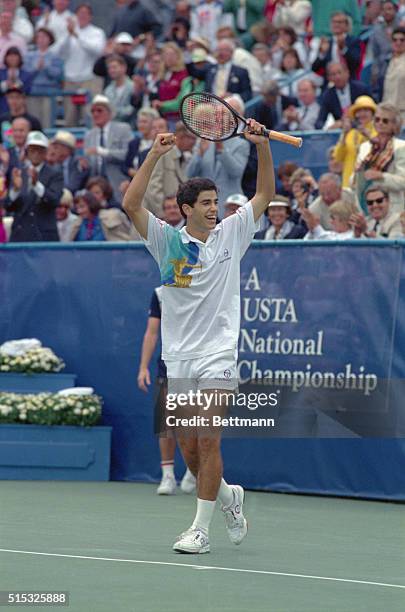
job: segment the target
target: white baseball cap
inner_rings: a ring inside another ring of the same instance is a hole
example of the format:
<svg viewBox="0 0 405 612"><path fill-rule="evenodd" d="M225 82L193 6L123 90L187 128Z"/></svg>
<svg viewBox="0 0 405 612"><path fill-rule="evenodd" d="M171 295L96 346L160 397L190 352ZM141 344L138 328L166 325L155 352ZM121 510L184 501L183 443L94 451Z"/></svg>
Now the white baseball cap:
<svg viewBox="0 0 405 612"><path fill-rule="evenodd" d="M76 147L76 139L74 135L67 131L63 130L59 130L55 135L53 139L52 138L52 143L56 143L64 145L74 150Z"/></svg>
<svg viewBox="0 0 405 612"><path fill-rule="evenodd" d="M245 195L238 193L232 195L227 198L225 204L234 204L239 206L243 206L244 205L248 202L248 198Z"/></svg>
<svg viewBox="0 0 405 612"><path fill-rule="evenodd" d="M106 107L112 111L112 105L109 98L107 96L100 94L96 94L98 95L95 95L91 103L91 107L98 106L104 106Z"/></svg>
<svg viewBox="0 0 405 612"><path fill-rule="evenodd" d="M49 140L48 139L42 132L38 131L30 131L27 137L26 143L26 147L27 147L31 145L40 146L46 148L48 148L49 144Z"/></svg>
<svg viewBox="0 0 405 612"><path fill-rule="evenodd" d="M118 44L130 44L132 45L134 41L133 37L128 33L126 32L121 32L115 37L114 42Z"/></svg>

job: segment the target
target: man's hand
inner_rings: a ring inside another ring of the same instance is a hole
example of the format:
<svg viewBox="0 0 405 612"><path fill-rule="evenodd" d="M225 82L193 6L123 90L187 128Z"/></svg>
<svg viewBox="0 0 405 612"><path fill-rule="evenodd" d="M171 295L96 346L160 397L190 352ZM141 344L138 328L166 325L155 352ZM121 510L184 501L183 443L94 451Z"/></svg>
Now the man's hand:
<svg viewBox="0 0 405 612"><path fill-rule="evenodd" d="M97 147L90 147L86 149L85 150L85 155L89 156L98 155Z"/></svg>
<svg viewBox="0 0 405 612"><path fill-rule="evenodd" d="M383 178L383 174L382 172L377 170L370 169L365 171L364 176L366 180L370 180L372 181L376 180L380 180Z"/></svg>
<svg viewBox="0 0 405 612"><path fill-rule="evenodd" d="M153 144L150 152L152 155L154 154L160 157L170 151L175 146L176 142L176 136L172 133L162 133L157 135Z"/></svg>
<svg viewBox="0 0 405 612"><path fill-rule="evenodd" d="M320 43L319 50L319 54L324 55L325 55L328 53L330 46L330 42L327 38L323 37L322 36Z"/></svg>
<svg viewBox="0 0 405 612"><path fill-rule="evenodd" d="M151 383L150 373L148 369L146 368L141 368L139 371L137 379L138 385L139 388L143 391L147 393L148 391L148 387Z"/></svg>
<svg viewBox="0 0 405 612"><path fill-rule="evenodd" d="M83 171L88 170L90 166L89 161L88 159L84 157L80 157L78 160L78 165L80 170Z"/></svg>
<svg viewBox="0 0 405 612"><path fill-rule="evenodd" d="M364 234L367 230L367 222L364 214L359 212L360 213L355 213L350 216L349 222L353 230L355 238L360 238L362 234Z"/></svg>
<svg viewBox="0 0 405 612"><path fill-rule="evenodd" d="M38 172L34 167L30 167L28 171L28 173L31 179L32 185L35 186L38 180Z"/></svg>
<svg viewBox="0 0 405 612"><path fill-rule="evenodd" d="M210 143L210 141L204 139L200 139L199 148L199 152L201 157L204 156L205 152L208 150Z"/></svg>
<svg viewBox="0 0 405 612"><path fill-rule="evenodd" d="M298 115L296 106L290 105L285 110L283 114L284 117L287 122L298 121Z"/></svg>
<svg viewBox="0 0 405 612"><path fill-rule="evenodd" d="M269 137L262 135L262 131L267 128L265 126L259 123L253 119L247 119L248 126L243 132L246 139L247 140L257 145L261 145L269 142Z"/></svg>
<svg viewBox="0 0 405 612"><path fill-rule="evenodd" d="M16 191L21 191L23 182L21 169L20 169L16 167L12 169L12 181L13 189Z"/></svg>
<svg viewBox="0 0 405 612"><path fill-rule="evenodd" d="M320 224L320 218L307 209L304 209L300 210L302 216L309 230L312 231Z"/></svg>
<svg viewBox="0 0 405 612"><path fill-rule="evenodd" d="M68 17L66 21L67 25L67 29L70 35L76 35L75 28L76 30L76 22L74 18L70 17Z"/></svg>

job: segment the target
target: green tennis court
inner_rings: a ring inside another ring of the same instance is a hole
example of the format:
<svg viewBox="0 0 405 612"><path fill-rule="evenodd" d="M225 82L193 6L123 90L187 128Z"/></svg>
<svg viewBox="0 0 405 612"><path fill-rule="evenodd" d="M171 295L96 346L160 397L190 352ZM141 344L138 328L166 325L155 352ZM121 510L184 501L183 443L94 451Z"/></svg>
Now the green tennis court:
<svg viewBox="0 0 405 612"><path fill-rule="evenodd" d="M70 591L70 608L42 607L38 609L67 609L77 612L241 611L282 612L401 612L405 609L405 514L403 506L387 503L251 492L247 492L246 515L249 521L249 535L240 547L233 546L228 540L220 510L215 514L210 534L211 553L204 555L177 555L170 550L175 537L191 523L195 507L195 498L180 494L172 497L157 497L154 485L129 483L27 482L2 481L1 489L0 591Z"/></svg>

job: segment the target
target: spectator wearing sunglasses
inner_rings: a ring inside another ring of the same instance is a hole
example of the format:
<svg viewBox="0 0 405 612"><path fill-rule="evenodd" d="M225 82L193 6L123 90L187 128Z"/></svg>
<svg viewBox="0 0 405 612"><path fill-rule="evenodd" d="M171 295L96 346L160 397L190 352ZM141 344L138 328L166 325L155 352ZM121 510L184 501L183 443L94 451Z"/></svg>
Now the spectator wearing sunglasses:
<svg viewBox="0 0 405 612"><path fill-rule="evenodd" d="M382 103L377 106L374 118L374 126L378 135L360 146L355 166L355 171L352 177L352 185L355 190L363 211L367 214L368 208L365 199L366 190L374 183L378 182L388 191L391 209L396 212L404 211L405 199L405 141L396 137L401 130L402 122L400 111L390 103Z"/></svg>
<svg viewBox="0 0 405 612"><path fill-rule="evenodd" d="M392 211L390 207L389 198L389 194L385 187L378 184L374 184L367 189L365 193L365 198L368 210L367 216L361 213L354 214L351 220L353 224L356 237L364 236L370 238L385 238L394 239L402 237L401 213Z"/></svg>
<svg viewBox="0 0 405 612"><path fill-rule="evenodd" d="M395 28L392 34L392 58L389 63L384 81L383 97L383 101L392 104L400 110L402 119L405 119L405 28Z"/></svg>

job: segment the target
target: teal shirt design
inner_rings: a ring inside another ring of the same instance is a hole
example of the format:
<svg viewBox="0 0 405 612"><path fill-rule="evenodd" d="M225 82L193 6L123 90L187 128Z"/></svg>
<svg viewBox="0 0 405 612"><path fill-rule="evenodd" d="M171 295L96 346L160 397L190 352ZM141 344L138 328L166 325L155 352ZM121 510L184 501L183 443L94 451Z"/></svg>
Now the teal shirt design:
<svg viewBox="0 0 405 612"><path fill-rule="evenodd" d="M180 232L169 225L166 225L164 230L166 234L167 250L160 267L162 285L180 288L186 288L190 286L192 277L189 273L193 268L201 268L201 264L197 264L199 253L199 248L197 244L193 242L183 243Z"/></svg>

